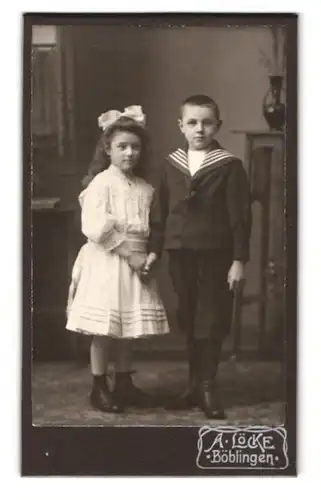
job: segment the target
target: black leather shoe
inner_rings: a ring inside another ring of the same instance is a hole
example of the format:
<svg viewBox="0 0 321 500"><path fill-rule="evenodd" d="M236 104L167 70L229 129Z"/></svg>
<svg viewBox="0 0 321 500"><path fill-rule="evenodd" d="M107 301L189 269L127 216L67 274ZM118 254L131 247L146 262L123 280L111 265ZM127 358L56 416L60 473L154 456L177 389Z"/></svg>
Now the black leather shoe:
<svg viewBox="0 0 321 500"><path fill-rule="evenodd" d="M227 418L224 410L221 406L218 396L217 392L213 385L210 381L204 381L201 385L199 391L199 397L198 406L205 414L206 418L211 419L224 420Z"/></svg>
<svg viewBox="0 0 321 500"><path fill-rule="evenodd" d="M120 413L124 412L124 406L115 401L112 395L107 386L100 382L98 383L94 379L94 382L90 396L90 402L92 406L100 411L108 413Z"/></svg>

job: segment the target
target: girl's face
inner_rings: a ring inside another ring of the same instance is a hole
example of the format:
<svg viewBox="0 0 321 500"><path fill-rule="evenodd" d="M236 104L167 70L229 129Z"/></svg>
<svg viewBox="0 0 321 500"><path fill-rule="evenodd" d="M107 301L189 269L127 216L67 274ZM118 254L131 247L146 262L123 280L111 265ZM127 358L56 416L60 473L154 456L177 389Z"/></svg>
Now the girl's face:
<svg viewBox="0 0 321 500"><path fill-rule="evenodd" d="M116 131L112 137L110 142L110 146L107 148L107 152L110 157L111 163L116 166L125 173L131 171L137 164L140 158L141 150L141 141L139 137L135 134L130 132L120 131Z"/></svg>

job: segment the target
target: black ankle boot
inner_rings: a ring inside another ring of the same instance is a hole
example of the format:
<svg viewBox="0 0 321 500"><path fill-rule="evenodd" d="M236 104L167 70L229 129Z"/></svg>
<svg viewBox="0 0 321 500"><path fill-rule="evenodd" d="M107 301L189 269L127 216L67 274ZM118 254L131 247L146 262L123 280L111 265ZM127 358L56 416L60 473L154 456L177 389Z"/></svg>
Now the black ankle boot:
<svg viewBox="0 0 321 500"><path fill-rule="evenodd" d="M153 407L155 404L155 400L149 395L144 392L133 384L132 377L132 372L116 372L115 381L115 386L113 392L113 396L115 401L125 406L130 406L134 407L143 408Z"/></svg>
<svg viewBox="0 0 321 500"><path fill-rule="evenodd" d="M124 406L116 402L106 383L105 374L100 376L94 376L92 390L90 396L90 401L92 406L97 409L103 412L114 413L122 413L124 410Z"/></svg>
<svg viewBox="0 0 321 500"><path fill-rule="evenodd" d="M226 415L221 405L218 394L217 390L213 382L206 380L201 383L199 388L198 403L198 407L204 412L205 416L209 419L215 419L222 420L226 419Z"/></svg>
<svg viewBox="0 0 321 500"><path fill-rule="evenodd" d="M215 380L217 375L222 344L220 339L205 338L197 341L196 347L197 353L197 359L198 375L200 383L198 389L198 402L197 406L202 410L207 418L212 419L226 419L225 413L220 401L218 392Z"/></svg>

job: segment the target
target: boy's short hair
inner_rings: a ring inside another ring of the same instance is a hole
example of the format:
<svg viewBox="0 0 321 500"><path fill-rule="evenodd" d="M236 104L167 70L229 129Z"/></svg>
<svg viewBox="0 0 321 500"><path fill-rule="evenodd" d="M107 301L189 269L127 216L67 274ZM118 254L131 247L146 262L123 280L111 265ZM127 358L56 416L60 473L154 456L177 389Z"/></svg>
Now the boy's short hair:
<svg viewBox="0 0 321 500"><path fill-rule="evenodd" d="M220 120L220 112L219 108L217 104L213 99L208 96L199 94L200 95L193 95L188 97L182 102L181 107L181 114L183 113L183 109L185 105L204 106L211 107L213 110L215 117L219 122Z"/></svg>

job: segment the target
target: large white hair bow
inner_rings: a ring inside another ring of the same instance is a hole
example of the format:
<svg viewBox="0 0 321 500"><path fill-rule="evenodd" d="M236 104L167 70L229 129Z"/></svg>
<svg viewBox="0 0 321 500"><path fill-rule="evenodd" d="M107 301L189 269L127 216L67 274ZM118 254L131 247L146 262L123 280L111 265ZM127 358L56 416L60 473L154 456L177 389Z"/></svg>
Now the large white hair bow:
<svg viewBox="0 0 321 500"><path fill-rule="evenodd" d="M141 106L137 105L132 105L125 108L123 112L116 110L110 110L102 114L98 118L98 126L104 131L114 123L121 117L127 117L132 119L138 124L144 128L146 124L146 117L143 111Z"/></svg>

